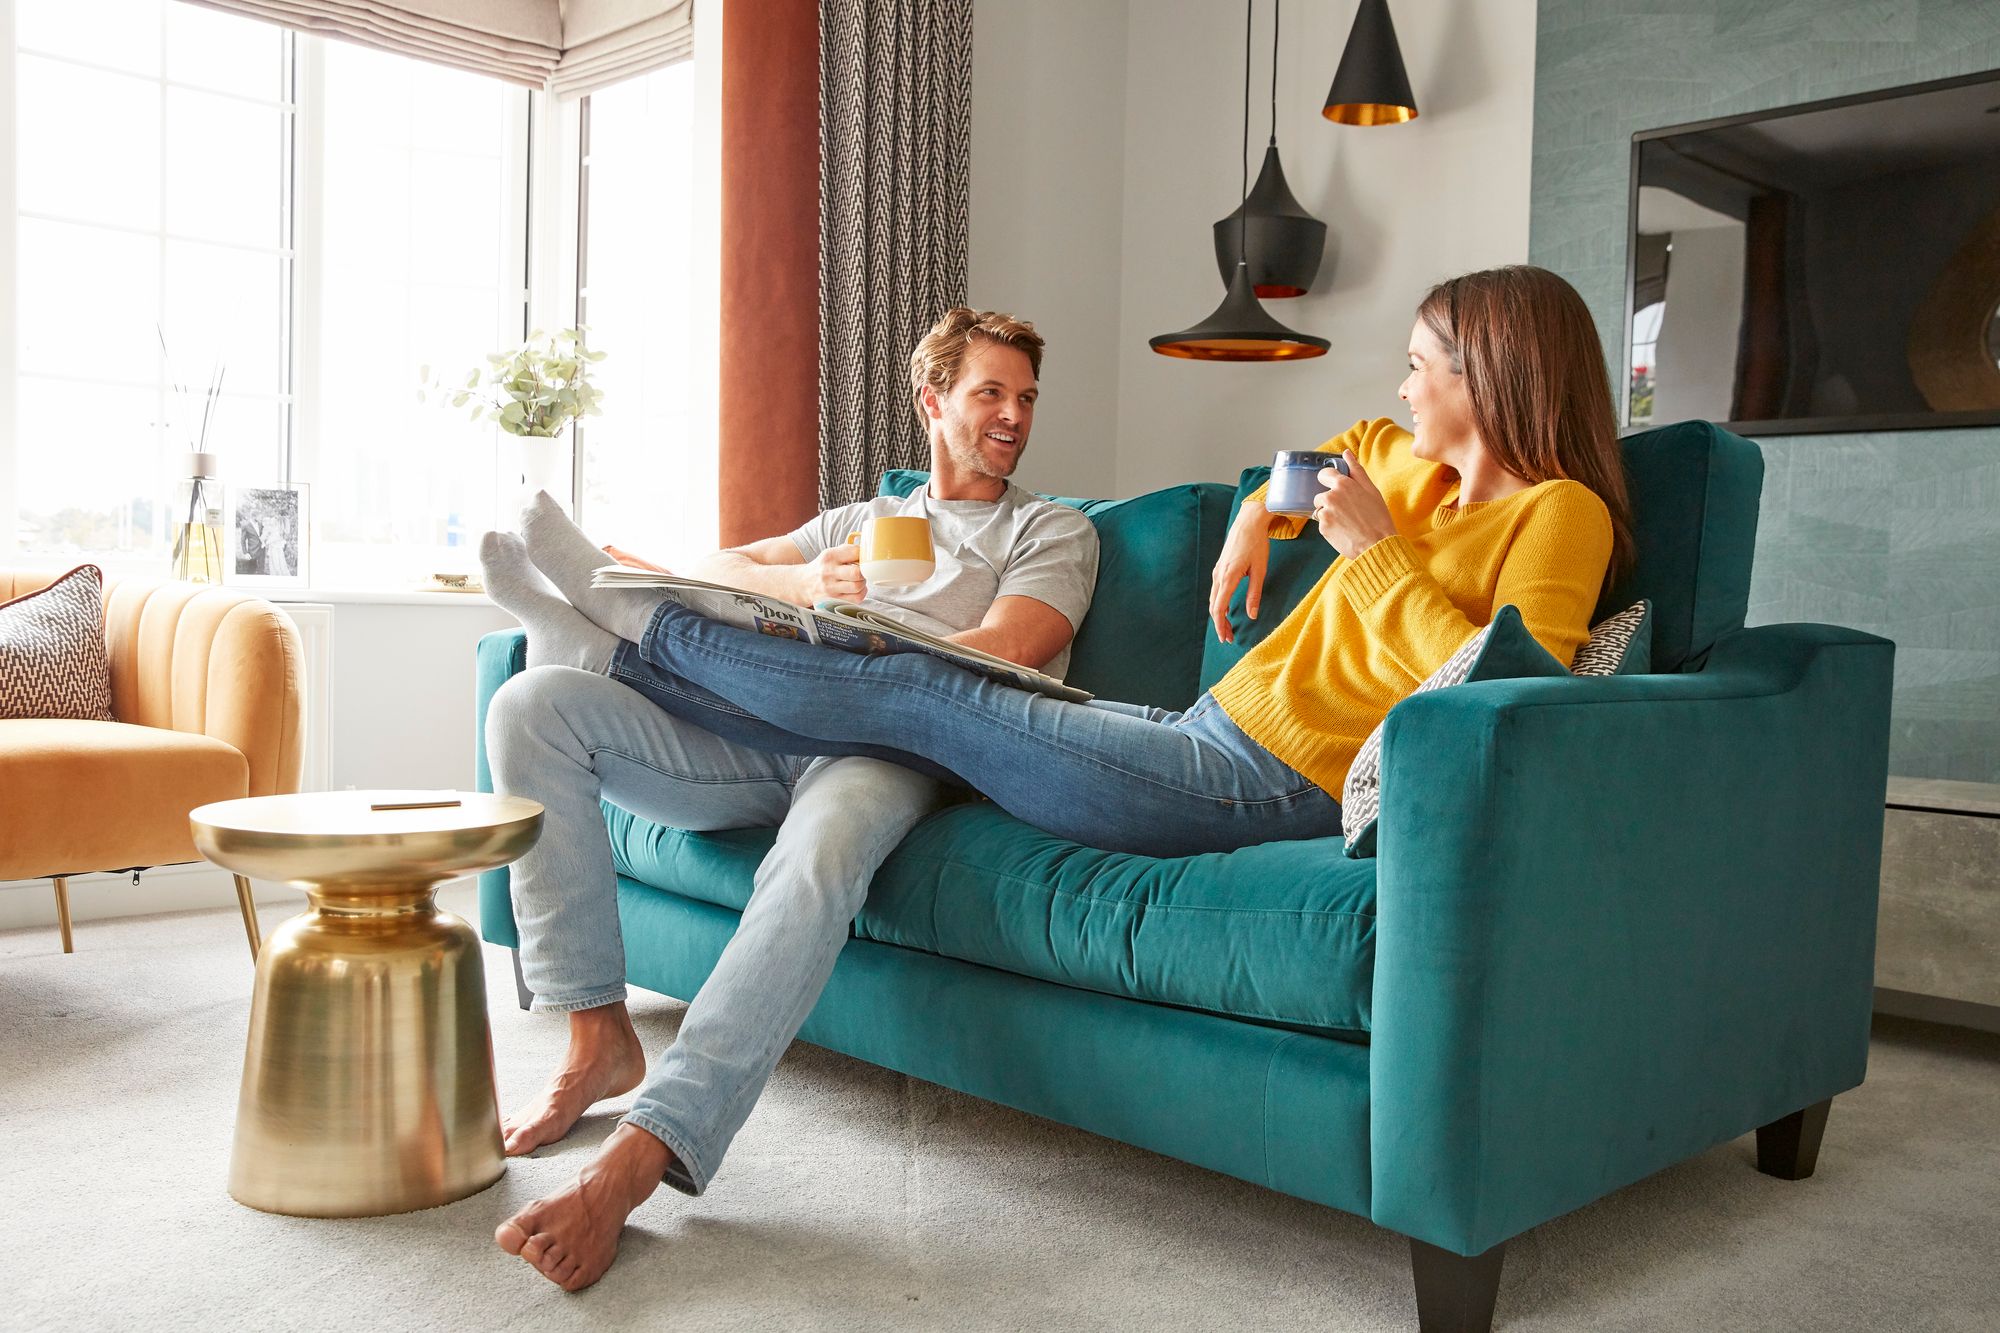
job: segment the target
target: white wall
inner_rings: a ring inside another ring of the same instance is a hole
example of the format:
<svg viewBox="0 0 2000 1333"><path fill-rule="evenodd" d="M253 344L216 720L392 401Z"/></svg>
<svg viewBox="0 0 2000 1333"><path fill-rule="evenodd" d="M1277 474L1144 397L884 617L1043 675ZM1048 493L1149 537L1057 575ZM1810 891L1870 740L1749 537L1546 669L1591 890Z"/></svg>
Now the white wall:
<svg viewBox="0 0 2000 1333"><path fill-rule="evenodd" d="M1293 192L1329 226L1328 254L1311 294L1268 306L1281 321L1332 340L1328 356L1307 362L1235 365L1179 361L1152 353L1146 339L1202 320L1222 298L1209 227L1237 204L1242 104L1243 9L1195 0L1131 0L1125 5L1012 1L976 8L970 265L978 299L1011 300L1038 321L1037 299L1100 358L1107 331L1116 352L1115 371L1095 374L1088 404L1051 390L1022 479L1041 489L1103 494L1101 457L1078 460L1068 448L1067 417L1077 413L1092 432L1116 429L1111 493L1127 494L1191 478L1227 479L1279 448L1308 447L1367 415L1406 416L1395 394L1415 304L1434 281L1473 269L1527 258L1536 7L1533 0L1452 0L1393 9L1421 116L1409 125L1361 129L1330 124L1318 114L1355 10L1351 3L1286 7L1279 67L1279 143ZM1260 163L1268 126L1270 5L1260 5L1252 65L1251 170ZM1106 330L1111 295L1096 278L1114 153L1118 172L1116 328ZM1122 84L1123 119L1114 136L1104 119L1110 88ZM1118 27L1123 27L1123 62L1114 59ZM1050 348L1050 373L1069 348Z"/></svg>
<svg viewBox="0 0 2000 1333"><path fill-rule="evenodd" d="M1127 7L1122 3L1075 4L1075 0L990 0L975 6L968 276L968 299L977 308L997 308L1033 322L1048 341L1042 372L1042 396L1020 480L1044 492L1088 496L1115 494Z"/></svg>

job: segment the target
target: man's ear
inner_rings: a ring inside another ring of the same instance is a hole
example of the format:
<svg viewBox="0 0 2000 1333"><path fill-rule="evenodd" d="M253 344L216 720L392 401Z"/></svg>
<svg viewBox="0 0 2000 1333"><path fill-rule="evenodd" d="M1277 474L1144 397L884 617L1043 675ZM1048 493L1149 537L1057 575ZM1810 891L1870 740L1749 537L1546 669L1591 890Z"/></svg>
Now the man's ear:
<svg viewBox="0 0 2000 1333"><path fill-rule="evenodd" d="M927 382L919 386L917 393L919 407L927 418L934 420L941 419L942 411L940 400L934 387Z"/></svg>

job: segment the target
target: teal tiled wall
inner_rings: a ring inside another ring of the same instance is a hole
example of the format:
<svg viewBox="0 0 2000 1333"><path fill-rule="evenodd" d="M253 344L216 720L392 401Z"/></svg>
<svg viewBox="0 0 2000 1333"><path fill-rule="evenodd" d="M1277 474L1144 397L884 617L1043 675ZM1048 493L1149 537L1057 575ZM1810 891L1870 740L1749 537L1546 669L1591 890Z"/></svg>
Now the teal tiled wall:
<svg viewBox="0 0 2000 1333"><path fill-rule="evenodd" d="M2000 0L1542 0L1538 19L1530 254L1532 261L1565 274L1589 301L1615 367L1621 350L1630 142L1635 131L2000 68ZM1891 772L1905 776L2000 782L2000 428L1762 437L1767 467L1749 622L1821 621L1854 626L1898 643Z"/></svg>

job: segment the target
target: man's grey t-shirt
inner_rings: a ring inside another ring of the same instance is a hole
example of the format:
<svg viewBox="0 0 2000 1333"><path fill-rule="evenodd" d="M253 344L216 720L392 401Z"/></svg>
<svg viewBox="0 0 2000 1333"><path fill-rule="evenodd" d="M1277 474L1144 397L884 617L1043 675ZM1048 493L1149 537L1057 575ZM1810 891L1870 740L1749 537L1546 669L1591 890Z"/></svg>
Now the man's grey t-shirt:
<svg viewBox="0 0 2000 1333"><path fill-rule="evenodd" d="M926 483L906 497L883 497L826 511L789 534L806 561L845 541L870 517L897 515L921 516L930 519L936 563L932 577L918 586L870 591L860 604L889 614L942 637L978 627L994 601L1001 596L1029 596L1060 611L1076 629L1089 606L1097 573L1098 541L1094 526L1078 511L1045 500L1010 482L999 500L937 500ZM1059 679L1066 671L1071 649L1068 645L1040 670Z"/></svg>

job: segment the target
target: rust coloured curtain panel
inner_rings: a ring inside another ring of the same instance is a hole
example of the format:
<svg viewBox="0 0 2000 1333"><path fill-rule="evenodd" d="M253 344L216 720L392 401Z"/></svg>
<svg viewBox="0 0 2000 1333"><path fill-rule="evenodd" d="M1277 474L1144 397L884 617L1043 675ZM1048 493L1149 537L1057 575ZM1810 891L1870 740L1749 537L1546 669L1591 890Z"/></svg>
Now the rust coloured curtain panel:
<svg viewBox="0 0 2000 1333"><path fill-rule="evenodd" d="M965 299L972 34L972 0L820 0L820 501L826 507L870 496L884 469L926 465L926 435L911 406L907 360L916 341L945 309Z"/></svg>

